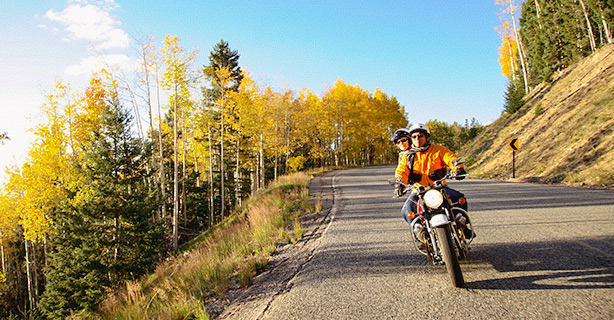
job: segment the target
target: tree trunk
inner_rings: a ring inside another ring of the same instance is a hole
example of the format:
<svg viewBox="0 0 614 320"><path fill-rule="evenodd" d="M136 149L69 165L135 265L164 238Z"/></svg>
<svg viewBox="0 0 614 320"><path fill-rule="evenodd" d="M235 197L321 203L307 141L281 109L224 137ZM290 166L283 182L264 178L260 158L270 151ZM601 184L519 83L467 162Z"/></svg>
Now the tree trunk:
<svg viewBox="0 0 614 320"><path fill-rule="evenodd" d="M48 242L47 240L48 234L46 231L43 236L43 240L44 258L44 264L46 269L48 266L48 248L47 244Z"/></svg>
<svg viewBox="0 0 614 320"><path fill-rule="evenodd" d="M158 115L159 119L158 124L159 153L159 159L160 163L159 172L160 185L161 195L161 218L164 219L166 218L166 195L165 178L164 159L163 148L162 125L162 117L160 99L160 90L159 77L156 71L156 91L157 95Z"/></svg>
<svg viewBox="0 0 614 320"><path fill-rule="evenodd" d="M586 7L583 0L579 0L579 1L581 5L584 16L587 24L589 39L591 47L593 53L596 49L596 44L592 28Z"/></svg>
<svg viewBox="0 0 614 320"><path fill-rule="evenodd" d="M273 181L277 181L278 171L278 152L279 151L275 150L274 165L274 177Z"/></svg>
<svg viewBox="0 0 614 320"><path fill-rule="evenodd" d="M198 158L196 150L194 135L192 135L191 143L192 147L192 150L194 161L195 170L197 174L196 179L196 186L199 187L200 187L200 179L201 179L200 175L200 171L198 163Z"/></svg>
<svg viewBox="0 0 614 320"><path fill-rule="evenodd" d="M260 137L259 158L259 164L260 168L259 173L259 182L258 189L264 188L265 184L265 175L264 154L263 135L261 132Z"/></svg>
<svg viewBox="0 0 614 320"><path fill-rule="evenodd" d="M186 134L185 124L183 118L185 117L181 117L182 133L182 138L181 136L182 144L182 177L186 177L186 138L187 132ZM181 194L181 200L182 214L184 225L184 227L187 223L187 209L186 192L185 179L182 179Z"/></svg>
<svg viewBox="0 0 614 320"><path fill-rule="evenodd" d="M178 145L177 122L177 116L178 102L177 93L178 95L177 85L175 85L175 99L174 104L173 127L174 149L174 161L173 166L174 174L173 189L173 218L172 225L173 229L172 233L173 249L176 249L178 246L178 225L179 205L178 182Z"/></svg>
<svg viewBox="0 0 614 320"><path fill-rule="evenodd" d="M541 8L539 4L538 0L535 0L536 11L538 23L540 29L543 29L540 18Z"/></svg>
<svg viewBox="0 0 614 320"><path fill-rule="evenodd" d="M151 85L149 77L149 65L147 59L147 50L144 45L142 48L142 53L144 73L144 82L146 90L146 102L148 110L149 120L149 128L152 142L155 141L154 131L153 116L151 96ZM156 167L156 158L155 160L156 153L153 149L151 153L151 161L152 169L155 173ZM162 215L161 210L157 210L154 219L158 221L162 220ZM154 185L157 188L161 182L160 179L156 179L155 175L153 175ZM156 195L156 200L159 201L161 196L158 192Z"/></svg>
<svg viewBox="0 0 614 320"><path fill-rule="evenodd" d="M224 192L225 186L224 182L225 178L224 167L225 167L224 162L224 101L222 101L221 108L221 116L220 149L220 175L221 189L220 187L221 193L221 219L224 220L225 210L225 196Z"/></svg>
<svg viewBox="0 0 614 320"><path fill-rule="evenodd" d="M39 290L38 273L38 269L36 259L36 248L34 243L31 244L32 248L32 262L31 260L32 266L33 282L34 296L34 300L35 308L37 304L39 299Z"/></svg>
<svg viewBox="0 0 614 320"><path fill-rule="evenodd" d="M153 114L152 110L151 95L149 75L149 71L145 51L143 54L143 63L145 71L144 77L145 75L146 97L146 101L148 109L149 120L149 124L151 135L155 134L154 133ZM152 165L154 165L153 169L155 170L155 165L156 161L155 156L155 152L152 152L151 158L152 160ZM155 141L153 135L152 137L152 141Z"/></svg>
<svg viewBox="0 0 614 320"><path fill-rule="evenodd" d="M516 67L514 59L512 46L511 43L510 44L508 40L508 46L509 50L510 60L512 72L511 71L512 79L514 82L516 79Z"/></svg>
<svg viewBox="0 0 614 320"><path fill-rule="evenodd" d="M612 43L612 36L607 22L604 16L602 7L601 9L600 7L600 11L602 22L604 29L606 37L606 39L608 43Z"/></svg>
<svg viewBox="0 0 614 320"><path fill-rule="evenodd" d="M513 25L514 33L516 37L518 49L519 57L521 61L521 65L523 73L524 82L525 88L525 94L529 94L528 78L528 74L525 59L523 47L521 42L522 42L520 35L516 27L515 18L514 14L512 13L511 13Z"/></svg>
<svg viewBox="0 0 614 320"><path fill-rule="evenodd" d="M30 256L30 252L28 242L30 242L26 239L24 239L25 251L26 269L27 283L28 297L29 305L31 310L36 308L36 304L34 294L33 274L31 268Z"/></svg>
<svg viewBox="0 0 614 320"><path fill-rule="evenodd" d="M239 168L240 164L240 144L239 137L238 137L237 136L236 146L236 150L235 177L235 207L239 207L241 205L240 190L240 181L239 176L240 172ZM240 136L240 130L238 135L238 136Z"/></svg>
<svg viewBox="0 0 614 320"><path fill-rule="evenodd" d="M210 227L212 227L214 223L214 198L213 169L213 157L212 140L210 126L208 129L209 151L209 178L210 186L209 190L210 196Z"/></svg>
<svg viewBox="0 0 614 320"><path fill-rule="evenodd" d="M6 273L5 259L5 255L3 241L3 234L1 228L0 231L0 244L1 256L2 268L2 272Z"/></svg>

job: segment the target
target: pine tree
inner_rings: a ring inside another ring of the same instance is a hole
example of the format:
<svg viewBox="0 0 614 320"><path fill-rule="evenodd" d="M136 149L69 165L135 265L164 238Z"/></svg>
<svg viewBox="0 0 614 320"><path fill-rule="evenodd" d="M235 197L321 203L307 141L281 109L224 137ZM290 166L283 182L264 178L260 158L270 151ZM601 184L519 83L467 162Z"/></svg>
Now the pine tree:
<svg viewBox="0 0 614 320"><path fill-rule="evenodd" d="M241 83L243 76L241 69L238 64L238 61L240 56L236 50L231 50L228 43L222 40L217 44L216 44L210 54L209 59L210 64L208 66L204 66L203 71L206 77L211 81L212 87L211 89L205 90L205 94L214 101L220 98L221 91L231 89L229 90L237 91ZM227 79L220 79L218 71L227 68L231 74L227 77L230 81L224 81Z"/></svg>
<svg viewBox="0 0 614 320"><path fill-rule="evenodd" d="M69 197L69 201L57 215L56 221L57 229L51 239L54 249L50 256L50 265L47 272L49 282L39 307L48 318L64 318L72 312L83 310L92 310L105 298L105 288L114 288L126 280L138 277L151 267L158 257L161 250L164 232L161 225L150 221L157 207L154 194L147 189L145 163L147 155L139 141L130 135L130 117L119 105L113 93L102 113L102 125L93 132L95 139L82 150L82 156L74 165L83 182Z"/></svg>
<svg viewBox="0 0 614 320"><path fill-rule="evenodd" d="M522 83L521 75L514 80L510 77L508 80L508 84L507 91L504 95L505 102L504 105L504 109L507 113L512 114L519 110L524 104L523 99L525 93L524 87Z"/></svg>
<svg viewBox="0 0 614 320"><path fill-rule="evenodd" d="M210 64L203 67L203 72L207 78L211 81L212 88L203 88L204 101L211 108L217 105L220 119L220 171L220 213L223 219L225 212L225 205L226 201L225 192L226 169L224 152L225 148L225 124L229 121L226 114L229 113L230 96L230 92L237 92L243 78L242 72L238 64L238 61L240 56L236 50L232 51L227 42L221 39L220 43L216 44L210 54L209 59ZM236 116L232 113L231 117Z"/></svg>

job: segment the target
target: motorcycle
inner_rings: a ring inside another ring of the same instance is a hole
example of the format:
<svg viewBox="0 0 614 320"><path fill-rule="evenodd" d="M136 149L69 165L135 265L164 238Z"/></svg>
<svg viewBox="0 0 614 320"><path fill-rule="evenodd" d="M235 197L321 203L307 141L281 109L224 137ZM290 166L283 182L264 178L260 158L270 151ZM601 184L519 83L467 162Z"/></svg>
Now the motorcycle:
<svg viewBox="0 0 614 320"><path fill-rule="evenodd" d="M461 159L454 163L452 170L448 172L441 178L434 181L433 185L426 186L411 186L398 181L391 182L391 184L400 183L404 186L406 192L410 190L416 191L418 196L417 207L417 212L410 225L412 232L415 247L421 253L427 256L434 265L445 265L453 286L459 288L464 287L464 280L459 261L467 257L469 250L469 246L475 237L468 212L461 207L464 197L453 203L445 191L445 179L461 177L454 174L456 167L465 162Z"/></svg>

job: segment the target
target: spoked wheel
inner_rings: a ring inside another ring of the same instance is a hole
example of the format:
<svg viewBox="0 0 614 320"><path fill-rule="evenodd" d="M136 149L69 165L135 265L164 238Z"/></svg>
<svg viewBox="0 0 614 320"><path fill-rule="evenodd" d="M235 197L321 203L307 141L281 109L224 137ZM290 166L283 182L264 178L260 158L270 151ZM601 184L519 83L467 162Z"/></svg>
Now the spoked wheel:
<svg viewBox="0 0 614 320"><path fill-rule="evenodd" d="M453 286L456 287L461 288L465 286L464 280L458 259L454 249L454 245L452 241L451 230L450 225L444 225L436 228L437 235L443 258L445 264Z"/></svg>

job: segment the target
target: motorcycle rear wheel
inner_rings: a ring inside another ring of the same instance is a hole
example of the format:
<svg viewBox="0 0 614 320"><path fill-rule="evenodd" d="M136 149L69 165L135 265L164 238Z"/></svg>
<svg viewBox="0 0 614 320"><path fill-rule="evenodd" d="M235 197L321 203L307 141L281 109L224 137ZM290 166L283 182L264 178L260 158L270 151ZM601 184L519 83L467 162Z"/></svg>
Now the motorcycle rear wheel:
<svg viewBox="0 0 614 320"><path fill-rule="evenodd" d="M465 286L464 280L458 259L453 246L454 246L451 235L451 229L449 225L442 225L444 226L437 227L436 230L438 240L445 265L451 280L453 287L461 288Z"/></svg>

